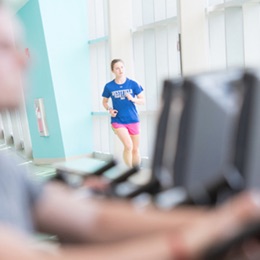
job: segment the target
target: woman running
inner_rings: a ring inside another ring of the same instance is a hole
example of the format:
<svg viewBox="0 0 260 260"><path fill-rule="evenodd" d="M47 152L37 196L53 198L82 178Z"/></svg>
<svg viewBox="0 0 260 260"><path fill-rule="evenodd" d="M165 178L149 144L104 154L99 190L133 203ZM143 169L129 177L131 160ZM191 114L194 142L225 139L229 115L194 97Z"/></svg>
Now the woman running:
<svg viewBox="0 0 260 260"><path fill-rule="evenodd" d="M111 117L111 121L112 127L114 131L122 142L124 146L124 150L123 154L124 162L130 167L140 165L140 154L139 150L140 136L140 126L138 113L135 105L143 105L145 101L143 93L143 88L136 82L126 77L125 73L125 69L124 62L120 59L114 59L111 63L111 69L114 75L115 75L115 79L105 85L103 93L103 105L106 110L110 113ZM108 103L110 96L112 100L113 107L110 107Z"/></svg>

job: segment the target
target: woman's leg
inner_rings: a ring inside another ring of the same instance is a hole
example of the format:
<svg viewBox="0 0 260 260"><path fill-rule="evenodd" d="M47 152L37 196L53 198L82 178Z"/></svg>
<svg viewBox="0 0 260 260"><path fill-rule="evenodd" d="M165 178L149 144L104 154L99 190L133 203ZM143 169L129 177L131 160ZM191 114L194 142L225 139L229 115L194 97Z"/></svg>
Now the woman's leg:
<svg viewBox="0 0 260 260"><path fill-rule="evenodd" d="M123 144L124 146L124 150L123 154L124 162L125 162L127 166L132 167L132 157L133 143L131 138L129 134L127 129L125 128L118 128L113 130L115 131L115 132Z"/></svg>
<svg viewBox="0 0 260 260"><path fill-rule="evenodd" d="M129 137L131 137L133 145L132 154L132 165L135 166L139 166L141 162L139 146L140 144L140 135L132 135Z"/></svg>

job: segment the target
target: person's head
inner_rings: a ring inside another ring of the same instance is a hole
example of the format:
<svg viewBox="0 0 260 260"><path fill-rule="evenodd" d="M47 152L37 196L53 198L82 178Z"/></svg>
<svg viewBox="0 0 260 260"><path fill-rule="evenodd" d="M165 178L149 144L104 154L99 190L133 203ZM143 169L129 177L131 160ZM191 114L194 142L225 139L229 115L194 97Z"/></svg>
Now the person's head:
<svg viewBox="0 0 260 260"><path fill-rule="evenodd" d="M125 75L125 69L124 62L120 59L115 59L111 61L111 70L114 74L116 77L117 78L121 77Z"/></svg>
<svg viewBox="0 0 260 260"><path fill-rule="evenodd" d="M14 16L3 4L0 0L0 110L7 108L12 108L17 107L20 103L22 99L23 94L22 81L22 75L25 69L26 61L25 55L22 51L20 47L21 43L21 33L18 21L16 20Z"/></svg>

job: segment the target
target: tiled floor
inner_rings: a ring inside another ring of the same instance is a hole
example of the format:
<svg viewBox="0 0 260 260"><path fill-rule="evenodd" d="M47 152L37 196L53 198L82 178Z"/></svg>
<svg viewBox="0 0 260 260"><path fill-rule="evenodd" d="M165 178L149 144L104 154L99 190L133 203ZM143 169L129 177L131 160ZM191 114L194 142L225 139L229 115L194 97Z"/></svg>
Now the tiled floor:
<svg viewBox="0 0 260 260"><path fill-rule="evenodd" d="M55 170L56 168L52 165L36 165L29 159L25 158L22 152L16 151L10 146L6 145L3 140L0 139L0 151L5 151L6 153L10 153L10 155L15 155L19 160L21 165L27 167L28 171L35 176L41 178L39 179L47 180L55 175ZM63 164L71 167L76 170L80 169L80 170L88 172L93 172L97 168L104 166L104 161L95 159L87 158L83 158L63 163ZM132 182L136 184L141 184L146 183L149 179L151 174L149 169L144 169L133 176L129 179L131 183ZM118 176L125 172L128 168L123 164L119 164L114 167L107 171L106 170L105 176L109 179L113 179Z"/></svg>
<svg viewBox="0 0 260 260"><path fill-rule="evenodd" d="M55 169L53 166L49 165L37 165L33 164L32 160L25 158L25 157L22 152L14 150L11 146L5 144L4 142L5 141L0 139L0 151L3 151L8 154L17 156L20 163L19 165L23 165L26 166L29 172L38 177L43 179L52 177L55 173Z"/></svg>

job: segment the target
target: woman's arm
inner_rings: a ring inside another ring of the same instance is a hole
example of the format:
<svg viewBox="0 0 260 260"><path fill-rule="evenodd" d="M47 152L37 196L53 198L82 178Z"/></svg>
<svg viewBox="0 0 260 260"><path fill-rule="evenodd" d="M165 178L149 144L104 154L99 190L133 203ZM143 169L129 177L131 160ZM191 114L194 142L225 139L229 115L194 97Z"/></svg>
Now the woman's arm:
<svg viewBox="0 0 260 260"><path fill-rule="evenodd" d="M153 260L165 260L180 259L177 255L178 253L176 252L176 259L173 255L174 253L172 249L172 242L168 234L155 234L151 236L139 237L134 239L126 240L121 241L116 243L111 243L98 245L94 245L86 247L82 246L78 248L73 247L63 248L60 255L60 260L67 260L71 259L76 260L86 259L105 260L109 259L118 260L142 260L146 259Z"/></svg>
<svg viewBox="0 0 260 260"><path fill-rule="evenodd" d="M201 229L205 223L214 223L215 220L210 222L217 212L225 220L229 219L232 224L232 218L239 221L260 216L260 207L254 203L254 198L259 199L259 195L252 196L244 195L232 200L232 203L227 203L223 206L209 212L205 209L193 208L177 208L170 212L159 211L153 208L141 211L128 202L114 201L105 200L101 201L86 200L77 198L73 192L62 187L57 187L57 183L46 189L46 193L37 204L34 211L35 219L38 229L44 232L57 234L62 238L74 241L83 242L90 241L95 242L114 241L157 233L174 232L183 228L189 228L199 221L202 222ZM218 221L221 222L220 216Z"/></svg>
<svg viewBox="0 0 260 260"><path fill-rule="evenodd" d="M138 105L144 105L145 103L145 98L143 93L142 92L139 94L134 98L131 94L127 94L126 96L128 100L133 102L134 103Z"/></svg>
<svg viewBox="0 0 260 260"><path fill-rule="evenodd" d="M109 106L108 101L110 100L107 98L103 97L103 99L102 103L104 107L109 113L112 117L116 117L116 116L118 112L118 111Z"/></svg>
<svg viewBox="0 0 260 260"><path fill-rule="evenodd" d="M147 237L140 237L135 239L127 240L117 243L94 245L68 245L64 246L54 245L33 241L29 238L22 235L18 232L4 227L0 227L0 259L36 260L81 260L85 259L106 260L110 259L117 260L145 260L143 259L156 260L160 259L165 260L172 259L171 241L168 234L159 234Z"/></svg>
<svg viewBox="0 0 260 260"><path fill-rule="evenodd" d="M165 212L154 209L150 209L147 211L140 211L134 207L131 203L122 201L112 201L106 200L102 201L88 200L78 198L76 194L64 187L57 184L49 184L40 200L36 204L34 210L35 223L38 230L47 233L56 234L64 240L83 242L90 241L94 242L113 241L159 232L164 232L178 228L184 225L189 224L204 214L204 209L177 209L172 212Z"/></svg>
<svg viewBox="0 0 260 260"><path fill-rule="evenodd" d="M67 260L71 259L76 260L87 259L104 260L108 259L119 260L123 259L126 260L141 260L145 259L154 260L160 259L164 260L177 259L202 259L201 256L205 250L219 242L234 236L244 226L252 221L259 219L259 213L260 209L259 202L259 194L244 194L219 207L205 212L200 217L196 219L189 213L190 223L179 227L174 231L169 230L156 232L124 240L119 242L103 243L97 245L93 244L88 246L84 245L62 246L56 251L46 252L32 246L29 241L14 232L10 232L5 228L0 228L0 259L39 260ZM48 211L49 221L55 216L52 215L53 211ZM104 231L101 226L98 232L102 235ZM80 210L79 215L83 214L82 219L87 217ZM139 225L137 219L133 219L131 222L137 221L135 224ZM76 225L77 223L71 223L67 222L67 225ZM61 210L58 206L55 211ZM174 223L174 214L171 218ZM119 226L120 221L116 220ZM74 208L69 210L73 212ZM65 213L61 211L61 215Z"/></svg>
<svg viewBox="0 0 260 260"><path fill-rule="evenodd" d="M112 109L109 105L108 103L109 99L105 97L103 97L103 102L102 100L103 107L107 110L109 110L111 108Z"/></svg>

